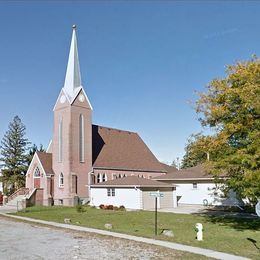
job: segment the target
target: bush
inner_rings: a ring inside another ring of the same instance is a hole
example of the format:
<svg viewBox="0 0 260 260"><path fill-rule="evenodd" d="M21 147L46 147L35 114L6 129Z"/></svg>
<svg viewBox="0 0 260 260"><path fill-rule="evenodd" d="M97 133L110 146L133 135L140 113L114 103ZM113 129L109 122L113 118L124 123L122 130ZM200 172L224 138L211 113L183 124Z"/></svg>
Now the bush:
<svg viewBox="0 0 260 260"><path fill-rule="evenodd" d="M111 210L115 209L114 208L114 206L112 205L108 205L106 209Z"/></svg>
<svg viewBox="0 0 260 260"><path fill-rule="evenodd" d="M126 211L125 206L121 205L119 208L119 210L125 211L125 209Z"/></svg>
<svg viewBox="0 0 260 260"><path fill-rule="evenodd" d="M86 211L85 207L82 205L77 205L76 208L77 212L82 213Z"/></svg>
<svg viewBox="0 0 260 260"><path fill-rule="evenodd" d="M104 204L100 204L99 207L101 209L105 209L105 205Z"/></svg>

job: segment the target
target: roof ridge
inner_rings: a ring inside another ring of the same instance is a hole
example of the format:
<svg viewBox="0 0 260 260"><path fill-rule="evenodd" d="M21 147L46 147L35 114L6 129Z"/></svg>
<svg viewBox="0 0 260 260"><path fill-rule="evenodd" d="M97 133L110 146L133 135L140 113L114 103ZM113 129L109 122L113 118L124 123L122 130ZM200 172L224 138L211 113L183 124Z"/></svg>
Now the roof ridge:
<svg viewBox="0 0 260 260"><path fill-rule="evenodd" d="M129 133L134 134L139 134L137 132L125 130L120 129L111 127L104 126L95 124L92 124L92 126L96 126L102 128L107 128L105 129L116 131Z"/></svg>

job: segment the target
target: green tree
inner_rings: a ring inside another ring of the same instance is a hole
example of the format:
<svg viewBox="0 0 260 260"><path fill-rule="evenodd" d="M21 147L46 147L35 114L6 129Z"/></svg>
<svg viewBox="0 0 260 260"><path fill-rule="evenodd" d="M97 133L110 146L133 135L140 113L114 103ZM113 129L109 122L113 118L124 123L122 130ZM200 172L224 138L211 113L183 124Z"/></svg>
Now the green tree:
<svg viewBox="0 0 260 260"><path fill-rule="evenodd" d="M210 82L206 93L200 93L199 98L196 104L196 110L200 116L201 125L211 127L216 133L207 146L215 154L206 165L207 168L212 174L217 175L223 173L227 174L229 178L226 181L227 187L234 190L243 197L247 197L251 202L255 203L260 196L260 61L257 57L245 62L239 62L233 65L227 67L226 77L222 79L216 79Z"/></svg>
<svg viewBox="0 0 260 260"><path fill-rule="evenodd" d="M1 142L0 151L0 158L2 170L2 175L1 179L4 185L4 191L6 194L11 193L17 189L24 186L25 182L25 173L27 169L27 162L26 164L27 154L26 156L27 147L29 143L25 136L26 127L18 116L15 116L13 120L9 125L8 130L5 134Z"/></svg>
<svg viewBox="0 0 260 260"><path fill-rule="evenodd" d="M35 153L35 152L39 151L40 152L46 152L46 151L41 143L39 147L35 144L33 144L29 149L29 151L27 155L26 162L27 160L27 165L29 166Z"/></svg>
<svg viewBox="0 0 260 260"><path fill-rule="evenodd" d="M209 152L207 144L207 140L211 138L209 137L204 136L200 133L196 134L194 134L189 137L187 143L185 147L185 153L182 160L181 167L182 169L192 167L205 162L209 156Z"/></svg>

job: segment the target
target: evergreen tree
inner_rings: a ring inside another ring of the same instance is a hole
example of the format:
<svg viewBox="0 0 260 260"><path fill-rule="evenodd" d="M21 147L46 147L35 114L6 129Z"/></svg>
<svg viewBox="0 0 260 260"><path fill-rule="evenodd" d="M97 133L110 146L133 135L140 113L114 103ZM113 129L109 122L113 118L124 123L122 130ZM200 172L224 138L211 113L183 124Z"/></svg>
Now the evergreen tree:
<svg viewBox="0 0 260 260"><path fill-rule="evenodd" d="M42 144L41 143L39 147L35 144L33 144L29 149L29 151L26 159L28 167L29 167L30 164L35 153L35 152L39 151L40 152L46 152L46 150L44 148Z"/></svg>
<svg viewBox="0 0 260 260"><path fill-rule="evenodd" d="M2 170L2 176L1 178L3 182L4 186L4 193L9 194L13 192L17 189L25 185L25 174L27 169L27 165L26 161L27 155L26 156L27 147L29 143L25 136L26 132L26 128L19 117L15 116L13 120L9 125L8 130L5 134L1 142L0 151L0 158Z"/></svg>

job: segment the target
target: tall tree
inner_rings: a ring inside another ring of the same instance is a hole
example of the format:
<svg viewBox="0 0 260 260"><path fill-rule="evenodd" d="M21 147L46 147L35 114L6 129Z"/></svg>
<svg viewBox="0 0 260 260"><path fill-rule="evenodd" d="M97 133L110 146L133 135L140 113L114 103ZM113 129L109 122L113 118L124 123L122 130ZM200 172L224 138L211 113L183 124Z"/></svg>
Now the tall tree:
<svg viewBox="0 0 260 260"><path fill-rule="evenodd" d="M27 167L26 159L27 157L26 153L27 149L28 141L25 137L26 132L26 128L19 117L15 116L13 120L9 125L8 130L5 134L1 142L0 151L0 155L1 155L0 159L2 168L2 176L1 178L3 182L4 186L4 193L11 193L15 190L25 185L25 177L24 175L26 171Z"/></svg>
<svg viewBox="0 0 260 260"><path fill-rule="evenodd" d="M208 126L216 131L213 140L207 145L216 155L206 164L211 173L218 174L225 172L229 177L226 182L227 186L239 193L242 197L246 197L254 203L260 198L260 62L259 58L255 57L248 61L235 64L227 67L227 74L225 78L213 80L209 85L206 93L200 93L196 106L196 110L200 115L200 120L203 126Z"/></svg>
<svg viewBox="0 0 260 260"><path fill-rule="evenodd" d="M209 160L210 152L210 148L207 144L211 141L211 137L209 137L205 136L200 133L196 134L194 134L189 137L187 143L185 147L185 153L182 160L181 167L182 168L187 168L195 166L204 163L208 158Z"/></svg>
<svg viewBox="0 0 260 260"><path fill-rule="evenodd" d="M46 152L46 151L41 143L39 147L35 144L33 144L29 149L29 151L27 155L26 162L27 160L27 165L29 166L35 153L35 152L39 151L40 152Z"/></svg>

